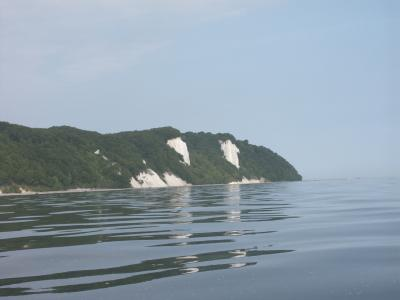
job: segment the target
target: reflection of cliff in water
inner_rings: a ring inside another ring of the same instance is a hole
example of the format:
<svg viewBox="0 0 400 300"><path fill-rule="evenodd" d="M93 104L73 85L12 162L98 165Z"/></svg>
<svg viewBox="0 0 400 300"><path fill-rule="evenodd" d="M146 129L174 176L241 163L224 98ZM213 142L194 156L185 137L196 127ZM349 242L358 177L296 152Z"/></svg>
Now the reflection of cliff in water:
<svg viewBox="0 0 400 300"><path fill-rule="evenodd" d="M0 296L9 295L25 295L41 293L62 293L93 290L140 283L167 277L192 275L198 273L241 268L254 266L266 255L287 253L293 250L277 249L268 239L274 232L265 221L288 218L284 213L286 202L272 199L267 186L217 185L160 189L75 194L45 195L16 198L9 206L2 207L4 214L0 215L2 226L1 230L7 233L1 240L0 251L37 251L38 247L55 257L74 257L75 266L63 266L63 258L46 274L35 273L31 276L4 276L0 281ZM2 260L2 272L13 271L15 266L7 263L7 255ZM32 260L29 265L34 266L41 261ZM97 254L92 256L87 253Z"/></svg>
<svg viewBox="0 0 400 300"><path fill-rule="evenodd" d="M241 218L241 209L240 205L241 195L240 191L241 185L235 185L225 185L226 190L224 199L224 203L226 207L226 218L228 222L240 222Z"/></svg>

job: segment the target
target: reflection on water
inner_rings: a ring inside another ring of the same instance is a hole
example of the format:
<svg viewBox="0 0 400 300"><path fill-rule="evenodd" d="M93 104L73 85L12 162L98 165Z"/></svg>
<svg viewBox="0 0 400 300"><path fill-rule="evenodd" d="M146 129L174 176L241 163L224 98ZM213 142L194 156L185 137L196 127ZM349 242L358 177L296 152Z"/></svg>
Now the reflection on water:
<svg viewBox="0 0 400 300"><path fill-rule="evenodd" d="M235 268L248 266L257 264L253 261L238 263L222 263L223 261L235 258L274 254L289 252L291 250L257 250L245 249L241 250L237 249L232 251L223 251L217 252L201 253L195 256L171 257L161 259L147 260L137 264L128 265L103 269L83 270L49 274L45 275L10 278L0 280L0 286L9 288L1 288L1 295L19 295L35 293L46 293L50 292L57 293L83 291L144 282L167 277L209 271ZM21 287L26 283L31 284L35 282L41 282L40 288L26 287ZM45 286L45 281L53 281L57 278L57 286ZM123 274L122 278L112 279L108 278L110 274L114 278L116 274ZM78 279L72 284L61 284L73 278ZM197 265L195 268L193 264Z"/></svg>
<svg viewBox="0 0 400 300"><path fill-rule="evenodd" d="M23 251L29 253L44 248L51 258L67 264L56 267L54 272L43 274L41 269L32 271L38 275L21 276L7 276L3 268L0 283L0 295L22 295L42 293L60 293L82 291L140 283L162 278L217 270L242 268L258 264L254 257L291 252L291 249L279 249L260 243L275 231L268 230L268 221L281 220L289 217L284 210L290 204L270 197L268 188L252 190L250 186L246 187L237 185L215 186L169 189L157 189L134 191L31 196L11 198L1 206L1 237L0 250L6 259ZM119 265L119 260L110 252L105 259L115 259L115 265L106 268L84 267L63 272L63 267L69 269L68 262L62 258L71 246L83 246L75 259L82 259L103 245L107 249L109 244L114 250L120 243L122 247L132 247L131 259L139 262ZM155 247L160 250L153 255L149 249L142 260L138 260L134 248L151 249ZM182 255L169 256L175 247L180 247ZM258 222L257 229L240 224L246 222ZM242 194L247 196L246 202L241 201ZM244 247L250 244L250 248L238 248L242 243ZM11 274L15 271L11 267L7 270ZM248 238L256 235L260 236L256 239ZM88 247L96 244L96 248Z"/></svg>
<svg viewBox="0 0 400 300"><path fill-rule="evenodd" d="M357 287L361 292L368 288L386 290L386 300L399 292L400 274L393 266L400 265L399 246L400 210L396 183L382 183L379 187L362 183L303 182L256 185L226 185L71 194L20 196L0 198L0 296L33 296L70 295L74 300L77 292L86 292L85 297L98 290L127 287L134 289L152 281L153 287L164 279L173 279L176 284L190 278L196 278L191 287L209 278L219 281L221 288L215 298L240 299L239 292L247 286L255 286L248 292L254 298L264 299L263 290L269 282L268 290L274 293L274 299L288 299L287 289L279 284L285 282L300 289L308 284L320 295L311 299L329 298L325 290L314 288L315 282L320 281L320 286L330 286L331 282L336 282L332 290L332 299L342 298L357 278L364 279L365 286ZM355 273L339 271L338 266L348 259L347 266L354 265L363 254L364 261L352 269ZM365 268L377 277L363 278ZM223 287L228 281L233 293L227 294ZM141 296L147 298L154 295L145 290ZM366 300L376 294L361 293ZM235 274L248 274L238 280ZM385 258L385 265L377 258ZM331 272L334 279L328 277Z"/></svg>

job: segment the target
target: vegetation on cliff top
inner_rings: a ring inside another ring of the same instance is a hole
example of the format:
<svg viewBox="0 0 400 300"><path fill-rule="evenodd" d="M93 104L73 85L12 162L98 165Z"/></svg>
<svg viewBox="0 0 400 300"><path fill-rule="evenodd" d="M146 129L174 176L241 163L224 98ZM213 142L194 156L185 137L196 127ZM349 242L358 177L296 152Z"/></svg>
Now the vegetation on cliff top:
<svg viewBox="0 0 400 300"><path fill-rule="evenodd" d="M73 188L122 188L130 186L130 178L149 168L160 174L168 171L193 184L227 183L239 180L243 177L250 178L264 178L270 181L301 180L301 176L285 159L265 147L252 145L245 141L236 140L231 134L192 133L194 132L182 133L171 127L166 127L140 131L124 132L113 134L102 134L64 126L45 129L31 128L0 121L0 189L4 192L18 192L20 187L34 191L57 190ZM230 139L240 150L240 170L224 159L220 147L219 140ZM187 144L189 150L191 162L190 166L181 163L182 156L166 145L166 140L180 136Z"/></svg>

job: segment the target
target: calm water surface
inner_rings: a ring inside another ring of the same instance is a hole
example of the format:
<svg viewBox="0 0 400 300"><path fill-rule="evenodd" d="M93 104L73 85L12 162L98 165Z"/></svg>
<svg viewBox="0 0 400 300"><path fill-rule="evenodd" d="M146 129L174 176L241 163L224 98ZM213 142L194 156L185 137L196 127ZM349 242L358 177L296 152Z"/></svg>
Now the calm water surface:
<svg viewBox="0 0 400 300"><path fill-rule="evenodd" d="M227 185L145 190L8 197L0 197L0 295L13 299L172 299L400 299L400 181L393 179L383 180L346 180L235 186Z"/></svg>

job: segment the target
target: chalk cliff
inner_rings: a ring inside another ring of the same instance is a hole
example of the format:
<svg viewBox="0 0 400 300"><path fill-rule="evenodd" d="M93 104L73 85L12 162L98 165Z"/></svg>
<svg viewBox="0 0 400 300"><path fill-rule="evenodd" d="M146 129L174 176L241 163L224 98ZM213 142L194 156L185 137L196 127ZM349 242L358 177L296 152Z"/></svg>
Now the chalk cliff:
<svg viewBox="0 0 400 300"><path fill-rule="evenodd" d="M0 193L32 191L45 191L82 188L145 188L207 184L245 184L278 181L289 181L302 180L300 176L293 166L282 157L265 147L252 145L246 141L238 140L230 134L197 133L189 132L183 133L171 127L166 127L140 131L134 131L111 134L102 134L64 126L45 129L32 128L0 122Z"/></svg>

